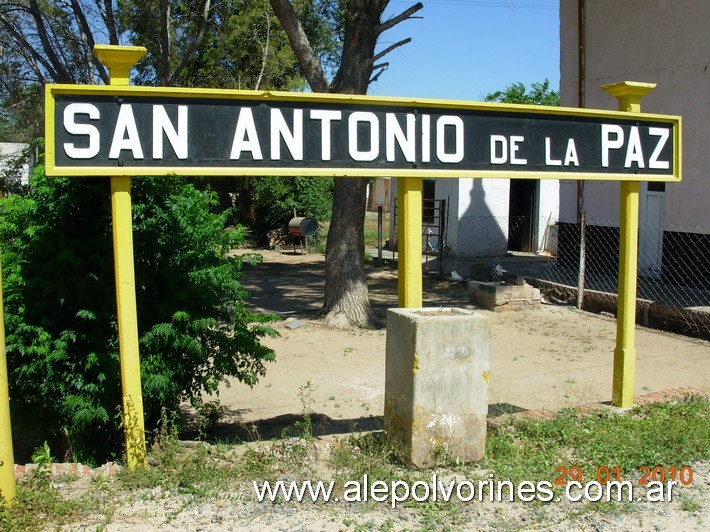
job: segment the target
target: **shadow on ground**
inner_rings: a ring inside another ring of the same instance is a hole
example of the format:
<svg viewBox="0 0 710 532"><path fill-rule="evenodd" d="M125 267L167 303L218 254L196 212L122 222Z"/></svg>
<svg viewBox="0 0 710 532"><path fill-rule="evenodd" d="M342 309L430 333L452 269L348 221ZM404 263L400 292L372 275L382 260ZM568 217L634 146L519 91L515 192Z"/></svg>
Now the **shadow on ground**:
<svg viewBox="0 0 710 532"><path fill-rule="evenodd" d="M310 423L310 432L314 437L382 430L382 418L378 416L369 416L350 419L334 419L326 415L318 413L312 413L307 418L302 414L286 414L267 419L246 423L238 421L230 421L221 423L216 427L201 434L196 430L187 430L180 434L180 439L184 440L201 439L208 442L233 443L263 441L302 435L305 427Z"/></svg>
<svg viewBox="0 0 710 532"><path fill-rule="evenodd" d="M307 417L302 414L285 414L248 423L237 421L243 411L229 411L226 417L237 420L223 422L214 428L201 432L193 428L183 431L180 435L181 440L200 440L212 443L235 443L263 441L302 435L305 427L310 424L310 434L315 437L334 435L343 435L364 432L379 431L383 429L383 416L369 416L347 419L334 419L322 413L312 413ZM526 411L526 409L507 403L498 403L489 405L488 418L494 418L509 414L514 414ZM194 417L188 416L187 426L194 426Z"/></svg>

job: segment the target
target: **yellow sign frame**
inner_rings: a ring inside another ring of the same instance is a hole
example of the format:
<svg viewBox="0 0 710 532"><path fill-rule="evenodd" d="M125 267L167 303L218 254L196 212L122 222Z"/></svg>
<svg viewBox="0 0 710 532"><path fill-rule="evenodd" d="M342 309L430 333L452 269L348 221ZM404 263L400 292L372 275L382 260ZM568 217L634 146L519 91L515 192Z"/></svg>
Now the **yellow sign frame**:
<svg viewBox="0 0 710 532"><path fill-rule="evenodd" d="M261 176L276 175L291 176L374 177L481 178L508 178L611 181L653 181L676 182L681 180L681 117L677 116L575 108L446 100L311 93L268 91L221 90L216 89L125 86L91 86L48 84L45 90L45 118L46 128L45 157L46 173L50 176L112 176L119 172L123 175L136 176L179 175L222 176ZM616 119L628 122L635 120L670 124L672 128L673 162L668 174L648 174L557 171L553 168L546 171L534 171L523 169L480 170L415 168L397 169L380 168L286 167L274 166L267 164L247 167L227 166L186 167L182 166L127 166L122 168L102 166L56 166L55 161L55 98L62 95L126 97L137 96L178 99L246 100L251 101L259 100L272 103L309 103L403 107L421 107L425 109L460 111L486 111L504 113Z"/></svg>

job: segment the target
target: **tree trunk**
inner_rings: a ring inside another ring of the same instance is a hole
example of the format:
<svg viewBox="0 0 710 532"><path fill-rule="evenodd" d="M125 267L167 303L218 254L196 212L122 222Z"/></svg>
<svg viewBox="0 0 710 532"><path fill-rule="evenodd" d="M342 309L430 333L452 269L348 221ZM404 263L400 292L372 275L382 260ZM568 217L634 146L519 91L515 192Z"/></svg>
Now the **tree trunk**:
<svg viewBox="0 0 710 532"><path fill-rule="evenodd" d="M369 301L364 264L364 221L366 205L367 178L336 178L334 182L333 210L326 248L326 271L324 304L320 312L329 327L346 328L351 326L372 327L377 323ZM372 60L378 36L377 30L381 16L387 2L382 0L351 0L347 5L346 10L344 43L341 64L329 92L344 94L366 94L372 71Z"/></svg>
<svg viewBox="0 0 710 532"><path fill-rule="evenodd" d="M354 326L371 327L375 325L376 319L369 302L364 265L364 220L366 205L367 180L363 178L336 178L334 184L333 210L326 248L326 271L324 304L320 312L328 326L342 328ZM376 41L382 32L407 19L422 8L422 4L418 3L392 19L382 22L382 16L389 0L348 0L344 6L345 15L343 47L340 66L332 84L328 84L318 61L288 0L269 0L286 33L306 79L314 92L327 92L343 94L365 94L372 79L374 70L383 66L374 64L375 60L409 40L401 41L375 56Z"/></svg>
<svg viewBox="0 0 710 532"><path fill-rule="evenodd" d="M326 258L325 301L320 313L329 327L340 328L348 328L354 325L362 327L371 327L375 325L376 319L369 302L364 266L364 237L363 228L365 211L367 180L362 178L336 178L334 184L333 211L326 247Z"/></svg>

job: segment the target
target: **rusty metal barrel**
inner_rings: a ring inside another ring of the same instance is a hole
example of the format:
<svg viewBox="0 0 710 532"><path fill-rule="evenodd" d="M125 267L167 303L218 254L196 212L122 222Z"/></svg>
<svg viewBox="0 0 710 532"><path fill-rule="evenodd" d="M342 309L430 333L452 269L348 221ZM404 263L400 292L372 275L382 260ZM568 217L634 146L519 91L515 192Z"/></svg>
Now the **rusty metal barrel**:
<svg viewBox="0 0 710 532"><path fill-rule="evenodd" d="M290 234L295 236L304 237L312 237L317 231L317 223L314 219L306 217L294 217L289 221L288 228Z"/></svg>

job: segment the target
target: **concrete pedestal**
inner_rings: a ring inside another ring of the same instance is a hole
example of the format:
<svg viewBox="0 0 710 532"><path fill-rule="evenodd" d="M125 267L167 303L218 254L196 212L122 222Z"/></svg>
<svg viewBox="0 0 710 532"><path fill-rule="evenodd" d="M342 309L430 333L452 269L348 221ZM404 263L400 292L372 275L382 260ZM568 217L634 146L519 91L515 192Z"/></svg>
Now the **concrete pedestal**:
<svg viewBox="0 0 710 532"><path fill-rule="evenodd" d="M541 297L540 290L525 283L520 284L496 282L469 281L468 286L469 300L474 304L490 310L501 310L535 308L540 306L541 302Z"/></svg>
<svg viewBox="0 0 710 532"><path fill-rule="evenodd" d="M488 318L472 311L455 308L422 308L418 309L388 309L387 318L386 364L384 426L387 435L394 443L403 445L406 458L417 467L431 467L441 455L467 462L482 459L485 449L491 333Z"/></svg>

